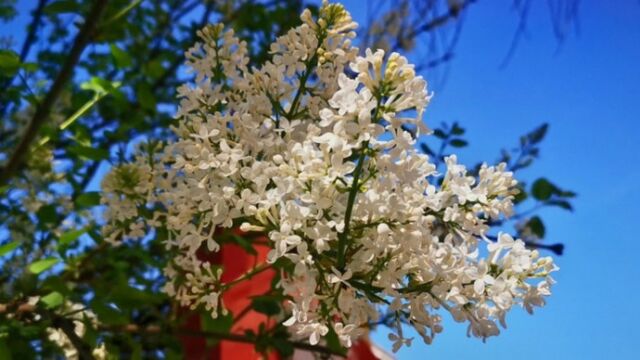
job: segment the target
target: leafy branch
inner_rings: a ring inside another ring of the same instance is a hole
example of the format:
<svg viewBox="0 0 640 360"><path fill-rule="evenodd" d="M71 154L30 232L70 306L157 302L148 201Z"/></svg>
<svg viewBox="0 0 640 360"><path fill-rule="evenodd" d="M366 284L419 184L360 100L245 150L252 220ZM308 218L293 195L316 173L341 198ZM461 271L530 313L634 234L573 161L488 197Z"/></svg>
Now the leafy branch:
<svg viewBox="0 0 640 360"><path fill-rule="evenodd" d="M18 170L32 143L37 136L40 128L49 117L50 112L53 106L58 99L63 89L73 74L73 70L77 64L84 50L90 43L93 37L100 18L108 3L108 0L96 0L84 20L84 22L75 39L71 49L64 63L47 94L37 107L35 112L14 152L9 159L6 165L0 172L0 186L4 185L14 176L14 172Z"/></svg>

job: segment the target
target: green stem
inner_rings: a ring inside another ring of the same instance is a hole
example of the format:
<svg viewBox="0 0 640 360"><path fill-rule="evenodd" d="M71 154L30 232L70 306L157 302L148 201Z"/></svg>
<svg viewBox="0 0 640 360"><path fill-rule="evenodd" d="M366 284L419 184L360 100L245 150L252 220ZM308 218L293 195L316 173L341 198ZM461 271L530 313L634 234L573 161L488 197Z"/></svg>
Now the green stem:
<svg viewBox="0 0 640 360"><path fill-rule="evenodd" d="M351 217L357 194L360 186L359 182L366 156L365 148L368 148L369 142L365 141L360 152L357 164L353 174L353 178L351 187L349 191L347 206L345 214L345 222L343 232L339 235L338 250L338 267L341 272L344 268L345 262L345 255L347 247Z"/></svg>
<svg viewBox="0 0 640 360"><path fill-rule="evenodd" d="M87 102L73 114L60 125L59 128L61 131L66 129L89 110L98 102L105 96L109 93L103 92L95 95L92 99ZM38 146L42 146L50 141L50 136L45 136L38 142Z"/></svg>
<svg viewBox="0 0 640 360"><path fill-rule="evenodd" d="M352 213L358 191L361 185L359 181L366 157L366 151L369 145L369 140L363 142L358 159L358 162L354 171L352 184L349 193L346 211L345 214L345 223L343 231L339 236L338 247L338 269L343 272L345 264L345 255L349 245L348 240ZM377 94L377 104L372 117L372 121L376 121L382 102L382 94Z"/></svg>
<svg viewBox="0 0 640 360"><path fill-rule="evenodd" d="M143 0L136 0L131 3L119 11L113 16L105 21L101 24L101 27L114 23L119 20L129 12L140 4Z"/></svg>
<svg viewBox="0 0 640 360"><path fill-rule="evenodd" d="M238 278L222 285L224 291L225 290L245 280L247 280L260 273L272 267L271 264L263 264L246 273Z"/></svg>
<svg viewBox="0 0 640 360"><path fill-rule="evenodd" d="M301 100L302 96L306 90L305 87L313 68L317 65L318 57L318 51L321 47L326 37L326 31L322 31L318 37L318 45L313 55L306 64L306 68L304 73L300 79L300 85L289 110L286 114L287 120L291 120L296 114L297 108ZM276 128L280 125L276 122Z"/></svg>

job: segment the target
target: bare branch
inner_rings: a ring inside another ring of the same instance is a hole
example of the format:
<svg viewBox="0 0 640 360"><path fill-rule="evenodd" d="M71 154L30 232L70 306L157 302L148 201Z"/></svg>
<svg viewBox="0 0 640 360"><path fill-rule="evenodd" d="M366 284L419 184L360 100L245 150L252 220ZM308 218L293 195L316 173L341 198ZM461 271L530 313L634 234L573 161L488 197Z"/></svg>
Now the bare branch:
<svg viewBox="0 0 640 360"><path fill-rule="evenodd" d="M24 41L20 54L20 60L23 61L25 60L36 38L37 31L40 25L41 20L43 13L44 8L49 0L40 0L33 14L33 18L31 23L28 28L28 33Z"/></svg>
<svg viewBox="0 0 640 360"><path fill-rule="evenodd" d="M516 0L514 3L514 6L518 12L519 22L506 55L505 56L499 67L501 69L505 68L508 64L514 53L522 37L525 35L528 15L531 3L529 0L525 0L523 4L520 4L520 1Z"/></svg>
<svg viewBox="0 0 640 360"><path fill-rule="evenodd" d="M450 21L458 17L461 12L467 7L472 4L478 0L468 0L463 2L462 2L454 7L449 8L448 12L432 19L428 22L420 26L407 34L408 37L414 38L422 34L422 33L429 32L435 29L444 25Z"/></svg>

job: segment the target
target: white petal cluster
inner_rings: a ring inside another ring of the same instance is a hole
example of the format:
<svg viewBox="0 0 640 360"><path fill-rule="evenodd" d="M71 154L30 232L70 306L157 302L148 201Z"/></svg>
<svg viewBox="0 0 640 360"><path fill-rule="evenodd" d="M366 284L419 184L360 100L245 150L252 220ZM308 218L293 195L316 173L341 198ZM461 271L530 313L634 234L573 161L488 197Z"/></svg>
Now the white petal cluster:
<svg viewBox="0 0 640 360"><path fill-rule="evenodd" d="M316 21L307 10L302 15L302 25L289 31L271 46L272 60L257 69L248 69L246 44L218 26L207 27L200 34L203 41L187 52L188 63L196 74L196 84L181 86L176 140L155 153L141 154L136 162L118 167L104 179L105 202L109 207L105 230L110 241L117 243L128 237L142 237L153 228L166 231L166 247L175 256L164 272L168 280L165 291L186 306L206 308L214 316L224 310L220 295L235 284L221 282L222 269L203 260L202 254L214 252L238 230L268 234L270 249L267 262L245 276L269 266L279 270L278 288L287 297L285 323L294 335L316 345L331 331L348 347L370 324L380 321L380 311L388 311L395 320L394 349L412 342L402 336L401 322L411 324L428 344L442 330L440 310L449 311L456 320L469 323L469 334L483 339L499 333L497 322L504 324L506 313L516 304L528 309L543 305L553 280L548 275L557 269L550 258L540 258L537 252L526 249L523 242L501 233L497 242L487 241L488 220L510 215L516 182L503 165L481 167L478 177L470 176L454 155L446 159L447 173L439 175L427 156L414 150L416 134L427 131L420 118L430 99L425 82L402 55L367 50L362 58L351 44L356 25L341 5L323 3Z"/></svg>
<svg viewBox="0 0 640 360"><path fill-rule="evenodd" d="M97 317L94 313L86 309L84 305L69 302L65 302L62 308L71 315L69 315L74 327L73 330L79 338L84 337L87 330L87 324L94 328L98 325ZM54 343L63 351L65 359L72 360L80 359L80 354L65 332L59 328L47 328L48 340ZM92 350L92 354L95 359L102 360L108 358L108 354L104 343L102 343Z"/></svg>

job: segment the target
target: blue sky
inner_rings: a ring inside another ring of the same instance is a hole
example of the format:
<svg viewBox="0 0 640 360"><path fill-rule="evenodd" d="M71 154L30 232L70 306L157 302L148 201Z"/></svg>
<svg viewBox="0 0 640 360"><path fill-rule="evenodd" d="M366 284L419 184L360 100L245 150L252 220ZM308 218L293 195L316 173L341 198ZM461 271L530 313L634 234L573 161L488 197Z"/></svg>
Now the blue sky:
<svg viewBox="0 0 640 360"><path fill-rule="evenodd" d="M640 297L639 241L637 234L640 173L640 19L640 3L632 0L607 1L583 0L580 9L580 33L569 38L559 51L552 33L546 2L533 2L529 19L529 38L522 41L506 70L499 68L517 25L517 18L510 8L511 0L481 1L471 6L448 78L443 87L436 80L431 87L435 95L425 115L427 124L458 121L466 128L470 147L459 155L464 162L493 161L502 147L516 145L518 136L544 122L550 123L550 130L542 146L541 158L533 167L518 174L519 179L530 180L544 174L553 182L578 192L574 214L552 209L543 212L549 243L564 242L567 247L564 255L556 260L561 269L555 277L558 282L547 305L532 316L517 308L508 318L509 328L498 337L485 342L466 338L466 326L454 323L445 313L445 331L428 347L417 336L412 347L401 350L397 355L399 359L599 359L610 357L617 359L637 359L637 349ZM357 21L364 21L363 1L346 1ZM384 333L373 335L378 344L389 346ZM438 78L441 74L426 72L422 74L428 79Z"/></svg>
<svg viewBox="0 0 640 360"><path fill-rule="evenodd" d="M567 245L565 255L556 260L562 270L556 274L557 284L547 306L531 316L518 309L508 317L509 328L486 342L466 338L466 326L453 323L445 313L445 331L429 347L416 338L412 347L401 350L396 356L400 359L599 359L610 357L617 359L636 359L634 345L639 337L640 273L640 243L636 237L636 225L639 221L640 139L640 2L633 0L603 1L582 0L580 11L580 33L569 38L559 51L552 34L546 2L534 1L529 18L529 38L522 41L508 67L500 71L499 67L517 24L517 18L510 8L511 0L480 1L470 7L465 26L446 83L432 82L431 89L436 93L424 117L427 124L458 121L466 128L471 147L459 153L462 161L471 164L482 160L493 161L502 147L516 145L519 135L544 122L550 123L550 131L542 147L541 159L531 168L518 174L519 179L531 180L542 174L554 182L578 193L573 214L553 209L543 211L549 243L562 242ZM345 1L357 21L363 22L365 13L362 0ZM386 347L391 346L382 332L374 335L374 340ZM427 79L434 79L443 74L428 71L423 74ZM6 35L10 29L0 29L0 35Z"/></svg>

